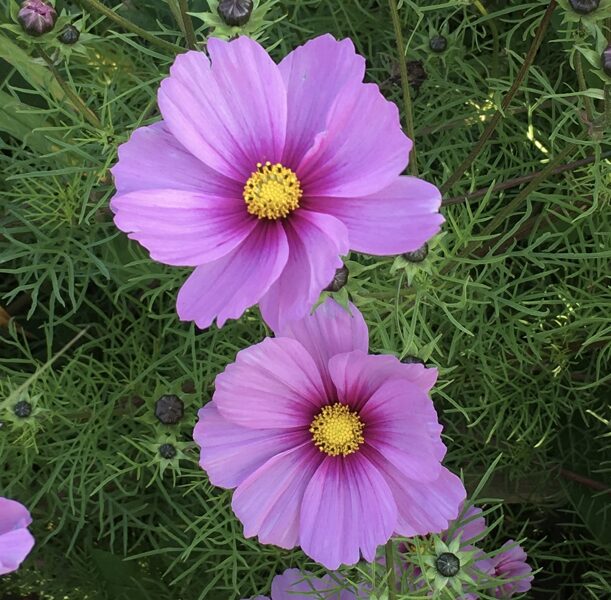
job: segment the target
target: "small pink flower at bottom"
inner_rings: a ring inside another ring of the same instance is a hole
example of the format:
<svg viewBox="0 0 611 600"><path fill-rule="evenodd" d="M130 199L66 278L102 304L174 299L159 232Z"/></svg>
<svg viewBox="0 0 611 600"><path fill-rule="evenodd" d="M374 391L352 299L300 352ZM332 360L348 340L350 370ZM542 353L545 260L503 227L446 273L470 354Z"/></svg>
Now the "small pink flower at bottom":
<svg viewBox="0 0 611 600"><path fill-rule="evenodd" d="M508 540L502 547L503 550L490 559L491 563L491 576L507 579L518 579L502 584L493 590L493 594L498 598L509 598L515 594L519 593L523 593L531 589L531 583L534 577L531 575L532 569L526 561L528 556L521 546L512 540Z"/></svg>
<svg viewBox="0 0 611 600"><path fill-rule="evenodd" d="M319 578L311 576L308 572L295 569L288 569L281 575L277 575L272 582L271 597L258 596L251 600L364 600L370 596L362 596L352 591L343 589L341 576L334 574L329 574Z"/></svg>
<svg viewBox="0 0 611 600"><path fill-rule="evenodd" d="M165 264L195 268L178 293L176 309L181 320L194 321L200 329L240 317L247 308L259 303L263 318L273 328L307 315L350 250L376 255L392 255L416 250L438 232L444 219L438 212L442 198L436 186L415 177L403 175L413 143L402 131L397 107L385 99L376 84L364 83L365 62L349 39L338 41L328 34L310 40L276 64L260 44L244 35L228 42L210 36L206 52L193 51L178 55L157 95L163 121L135 130L128 142L119 147L119 161L112 169L118 194L110 202L116 226L149 250L151 258Z"/></svg>
<svg viewBox="0 0 611 600"><path fill-rule="evenodd" d="M276 331L276 336L239 352L235 361L216 377L214 399L201 409L193 437L201 449L200 463L214 485L234 489L232 508L244 525L245 537L258 536L259 541L289 549L299 545L307 555L333 571L343 564L355 564L362 555L368 562L376 559L376 549L395 533L408 537L443 531L457 514L466 494L461 480L441 465L446 449L440 437L442 428L429 394L438 373L419 364L403 364L394 356L368 355L368 331L362 315L351 305L352 316L329 298L315 313Z"/></svg>
<svg viewBox="0 0 611 600"><path fill-rule="evenodd" d="M16 501L0 497L0 576L17 570L34 545L34 539L27 528L32 520L29 512L23 505Z"/></svg>

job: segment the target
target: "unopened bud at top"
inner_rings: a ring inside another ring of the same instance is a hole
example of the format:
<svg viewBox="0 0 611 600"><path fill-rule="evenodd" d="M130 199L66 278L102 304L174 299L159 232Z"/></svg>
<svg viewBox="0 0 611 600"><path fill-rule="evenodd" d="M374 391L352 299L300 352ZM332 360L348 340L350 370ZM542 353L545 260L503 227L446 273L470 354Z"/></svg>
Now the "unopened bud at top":
<svg viewBox="0 0 611 600"><path fill-rule="evenodd" d="M18 18L25 32L33 36L39 36L44 34L53 29L57 18L57 14L53 6L42 0L24 0L18 13Z"/></svg>
<svg viewBox="0 0 611 600"><path fill-rule="evenodd" d="M586 15L592 12L598 8L600 4L600 0L569 0L570 5L575 12L582 15Z"/></svg>
<svg viewBox="0 0 611 600"><path fill-rule="evenodd" d="M253 8L253 0L220 0L217 10L220 16L227 25L232 26L243 26L249 21Z"/></svg>

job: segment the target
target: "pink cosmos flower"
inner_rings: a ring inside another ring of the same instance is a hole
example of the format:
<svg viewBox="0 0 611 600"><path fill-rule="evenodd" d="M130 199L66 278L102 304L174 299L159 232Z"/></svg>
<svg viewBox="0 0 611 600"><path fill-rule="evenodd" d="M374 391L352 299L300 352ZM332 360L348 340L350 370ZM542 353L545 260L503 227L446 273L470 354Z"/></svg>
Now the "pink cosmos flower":
<svg viewBox="0 0 611 600"><path fill-rule="evenodd" d="M369 595L365 596L357 595L352 591L340 589L341 576L326 575L321 578L313 577L307 572L296 569L288 569L281 575L277 575L272 582L271 598L264 596L258 596L252 600L356 600L369 598Z"/></svg>
<svg viewBox="0 0 611 600"><path fill-rule="evenodd" d="M523 548L512 540L508 540L502 547L503 550L496 555L491 560L491 575L510 580L505 583L495 588L492 593L498 598L509 598L515 594L519 593L523 593L530 590L532 581L534 577L531 575L532 569L526 561L527 555Z"/></svg>
<svg viewBox="0 0 611 600"><path fill-rule="evenodd" d="M325 34L294 50L277 65L257 42L244 36L229 42L211 38L207 46L210 59L202 52L188 52L177 57L157 96L163 121L135 130L128 142L119 147L119 161L112 170L118 192L111 203L116 225L148 249L152 258L168 265L196 267L178 293L177 308L180 319L194 321L201 329L239 316L258 302L264 319L274 328L306 315L343 262L339 258L351 250L378 255L390 255L418 249L439 230L443 217L438 213L440 194L435 186L417 178L402 175L413 143L402 133L397 107L384 99L376 85L363 82L365 62L349 40L338 41Z"/></svg>
<svg viewBox="0 0 611 600"><path fill-rule="evenodd" d="M27 556L34 545L34 539L27 528L32 521L30 514L24 506L16 501L0 497L0 576L15 571Z"/></svg>
<svg viewBox="0 0 611 600"><path fill-rule="evenodd" d="M439 436L442 429L429 395L438 373L419 364L403 364L393 356L368 355L368 330L361 313L352 305L352 316L329 298L311 315L275 331L277 335L238 353L236 360L217 376L213 400L201 409L193 437L201 449L200 463L214 485L235 490L231 507L243 523L246 538L257 535L260 541L291 549L299 544L306 554L330 569L358 562L361 553L367 561L374 561L377 547L387 541L393 533L409 536L443 531L457 514L466 494L461 480L441 465L446 449Z"/></svg>

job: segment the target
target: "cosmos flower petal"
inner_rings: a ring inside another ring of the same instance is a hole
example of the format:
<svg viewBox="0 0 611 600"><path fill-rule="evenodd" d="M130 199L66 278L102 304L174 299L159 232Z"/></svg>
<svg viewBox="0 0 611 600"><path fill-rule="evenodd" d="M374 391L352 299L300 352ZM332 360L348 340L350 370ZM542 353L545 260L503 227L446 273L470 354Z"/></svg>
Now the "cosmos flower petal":
<svg viewBox="0 0 611 600"><path fill-rule="evenodd" d="M306 554L329 569L337 569L341 564L352 565L360 560L360 552L369 563L375 559L376 549L390 538L396 524L397 508L389 487L377 469L359 452L340 459L327 456L311 479L303 499L300 530L301 547Z"/></svg>
<svg viewBox="0 0 611 600"><path fill-rule="evenodd" d="M302 571L298 569L287 569L284 573L275 577L272 583L272 600L303 600L319 598L322 600L355 600L355 595L352 591L339 589L342 585L342 579L341 575L337 574L332 575L328 574L321 578L317 577L313 577L310 573Z"/></svg>
<svg viewBox="0 0 611 600"><path fill-rule="evenodd" d="M301 161L296 170L309 196L342 197L346 198L365 196L380 191L395 181L407 164L412 142L402 133L397 106L384 99L377 86L373 84L351 83L342 88L329 112L325 131L317 135L312 146Z"/></svg>
<svg viewBox="0 0 611 600"><path fill-rule="evenodd" d="M457 517L461 506L466 497L466 492L462 481L443 466L436 480L427 482L413 481L408 478L381 454L370 447L366 447L363 452L383 475L391 490L398 508L398 516L395 533L408 537L433 533L439 533L447 529L450 522Z"/></svg>
<svg viewBox="0 0 611 600"><path fill-rule="evenodd" d="M408 175L397 178L387 187L370 195L356 198L332 198L308 197L304 205L309 209L333 215L342 221L348 229L351 250L376 255L392 255L416 250L438 233L445 218L438 212L441 202L441 194L435 186L423 180Z"/></svg>
<svg viewBox="0 0 611 600"><path fill-rule="evenodd" d="M223 257L243 242L257 225L258 221L245 212L243 202L206 196L199 192L167 189L147 189L115 196L111 203L111 208L115 214L114 221L118 228L128 233L130 238L136 240L148 250L153 259L163 263L178 266L197 266Z"/></svg>
<svg viewBox="0 0 611 600"><path fill-rule="evenodd" d="M334 384L337 389L339 398L345 402L352 404L354 408L360 408L366 400L382 385L389 379L400 379L412 383L425 392L429 392L437 377L437 370L433 368L427 368L419 364L403 364L396 357L389 355L369 355L361 351L356 351L344 354L337 354L330 359L328 368ZM433 433L438 436L439 430Z"/></svg>
<svg viewBox="0 0 611 600"><path fill-rule="evenodd" d="M508 598L517 593L523 593L531 589L531 583L534 578L532 574L532 569L526 561L527 555L523 548L513 540L508 540L502 547L500 552L490 559L492 575L510 580L494 589L492 594L498 598Z"/></svg>
<svg viewBox="0 0 611 600"><path fill-rule="evenodd" d="M366 353L368 348L368 330L367 325L360 311L353 305L349 304L350 312L345 309L332 298L328 298L316 308L313 314L299 320L292 321L279 328L275 333L280 337L288 337L299 341L313 358L322 377L327 393L331 398L335 391L328 369L328 364L331 356L356 350Z"/></svg>
<svg viewBox="0 0 611 600"><path fill-rule="evenodd" d="M221 258L197 267L180 289L177 300L177 311L181 320L193 321L201 328L209 327L215 318L220 328L228 318L239 318L247 308L257 303L281 273L288 258L288 246L283 227L280 222L259 223L242 244Z"/></svg>
<svg viewBox="0 0 611 600"><path fill-rule="evenodd" d="M118 194L147 189L169 189L190 191L217 198L237 199L242 201L242 185L210 168L183 147L170 132L165 123L162 121L139 128L134 131L127 142L119 146L118 152L119 160L111 170Z"/></svg>
<svg viewBox="0 0 611 600"><path fill-rule="evenodd" d="M431 435L429 431L437 429L438 419L432 403L425 392L416 386L404 380L388 380L381 385L366 402L360 411L360 417L367 425L366 444L376 449L405 476L415 481L430 482L438 478L442 467L438 458L439 452L434 446L443 444L440 437Z"/></svg>
<svg viewBox="0 0 611 600"><path fill-rule="evenodd" d="M323 290L331 281L337 269L343 265L340 256L348 253L347 230L340 221L331 216L299 209L284 223L289 245L289 257L284 271L260 302L260 307L263 318L272 329L277 330L290 321L303 318L307 315Z"/></svg>
<svg viewBox="0 0 611 600"><path fill-rule="evenodd" d="M216 389L213 398L222 416L236 424L251 428L284 428L303 427L307 430L314 416L326 401L323 383L312 358L300 343L288 338L267 338L260 343L239 352L235 362L227 366L224 372L217 376L215 384Z"/></svg>
<svg viewBox="0 0 611 600"><path fill-rule="evenodd" d="M283 164L296 166L311 146L315 136L326 128L327 115L339 92L347 83L359 83L363 81L365 69L365 59L356 53L352 41L348 39L338 41L328 34L324 34L311 40L289 53L278 65L286 87L288 107L287 136L283 158Z"/></svg>
<svg viewBox="0 0 611 600"><path fill-rule="evenodd" d="M275 455L302 444L310 435L300 430L264 429L245 428L229 421L222 416L214 401L205 405L198 413L199 420L194 429L193 439L201 448L199 465L208 473L211 484L230 489L238 486L254 471Z"/></svg>
<svg viewBox="0 0 611 600"><path fill-rule="evenodd" d="M34 545L34 539L27 527L32 521L29 511L19 502L0 496L0 576L17 570Z"/></svg>
<svg viewBox="0 0 611 600"><path fill-rule="evenodd" d="M187 150L210 167L226 176L244 183L259 162L270 161L274 163L281 160L285 141L287 112L286 90L277 66L261 46L252 39L243 36L228 42L211 36L207 46L211 61L201 52L193 51L178 55L170 71L170 76L162 82L158 96L159 107L170 131Z"/></svg>
<svg viewBox="0 0 611 600"><path fill-rule="evenodd" d="M261 543L272 544L288 549L292 548L299 543L300 535L299 519L301 502L308 484L323 459L321 453L308 441L300 446L277 455L269 460L238 486L233 496L232 507L236 515L244 525L244 536L249 537L257 535Z"/></svg>

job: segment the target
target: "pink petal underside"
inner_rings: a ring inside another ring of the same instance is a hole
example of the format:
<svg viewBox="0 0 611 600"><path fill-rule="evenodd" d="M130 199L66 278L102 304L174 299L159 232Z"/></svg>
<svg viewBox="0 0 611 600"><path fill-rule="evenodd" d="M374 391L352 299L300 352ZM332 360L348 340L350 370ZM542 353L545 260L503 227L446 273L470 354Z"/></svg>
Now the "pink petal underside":
<svg viewBox="0 0 611 600"><path fill-rule="evenodd" d="M268 460L278 454L302 444L309 439L309 432L300 430L264 429L246 428L235 424L222 417L214 402L209 402L198 413L199 420L194 429L193 439L201 447L200 465L207 473L212 485L230 489L236 487Z"/></svg>
<svg viewBox="0 0 611 600"><path fill-rule="evenodd" d="M0 534L2 534L17 529L26 528L32 521L31 515L25 506L18 501L2 497L0 497Z"/></svg>
<svg viewBox="0 0 611 600"><path fill-rule="evenodd" d="M303 445L275 456L268 461L237 487L233 496L232 507L237 517L244 525L244 536L249 537L257 535L261 543L272 544L288 549L292 548L299 543L299 521L302 499L310 480L323 459L321 454L309 440Z"/></svg>
<svg viewBox="0 0 611 600"><path fill-rule="evenodd" d="M343 265L340 256L348 253L347 234L346 229L340 221L330 216L303 210L297 210L284 222L289 245L289 257L284 271L259 304L263 318L272 329L277 330L290 321L303 318L310 312L321 292L331 281L337 269Z"/></svg>
<svg viewBox="0 0 611 600"><path fill-rule="evenodd" d="M397 107L383 98L376 84L349 83L342 88L328 114L326 130L317 135L312 146L301 161L296 171L307 197L359 197L375 193L391 184L399 175L407 164L412 143L402 132Z"/></svg>
<svg viewBox="0 0 611 600"><path fill-rule="evenodd" d="M463 506L461 509L460 519L457 525L452 532L448 532L448 539L451 540L460 536L462 545L467 545L471 542L477 542L486 529L486 521L483 515L483 510L477 507L471 506L463 513ZM450 529L455 524L450 523Z"/></svg>
<svg viewBox="0 0 611 600"><path fill-rule="evenodd" d="M307 598L327 600L355 600L355 594L347 590L339 590L342 585L342 578L340 574L326 575L321 578L312 576L310 573L302 571L298 569L288 569L283 573L275 577L272 583L272 587L271 591L273 600L297 600L301 599L306 600Z"/></svg>
<svg viewBox="0 0 611 600"><path fill-rule="evenodd" d="M326 128L327 116L339 92L347 83L362 83L365 70L365 59L356 54L353 43L348 39L337 41L329 33L311 40L291 52L280 62L279 67L287 92L288 113L286 141L282 163L295 169L312 144L316 135Z"/></svg>
<svg viewBox="0 0 611 600"><path fill-rule="evenodd" d="M441 202L441 194L435 186L423 180L414 177L402 176L396 178L390 185L370 195L355 198L307 197L302 204L308 209L333 215L344 223L348 229L351 250L376 255L392 255L416 250L438 233L445 218L438 212Z"/></svg>
<svg viewBox="0 0 611 600"><path fill-rule="evenodd" d="M438 427L437 415L430 399L426 393L413 384L404 380L388 380L380 386L365 403L358 414L365 424L364 436L366 445L374 448L407 477L416 481L430 482L438 478L442 466L437 456L445 451L440 435L432 436L430 432Z"/></svg>
<svg viewBox="0 0 611 600"><path fill-rule="evenodd" d="M279 276L285 266L288 256L288 245L282 225L278 222L259 223L244 242L222 258L210 263L197 267L180 289L177 300L177 312L182 321L193 321L202 329L210 326L216 317L219 328L230 318L238 319L247 308L257 303Z"/></svg>
<svg viewBox="0 0 611 600"><path fill-rule="evenodd" d="M226 177L209 167L183 147L171 133L164 122L160 121L151 125L136 129L127 142L121 145L118 150L119 160L111 170L118 195L146 189L168 189L198 192L209 197L235 199L241 199L243 186L234 180Z"/></svg>
<svg viewBox="0 0 611 600"><path fill-rule="evenodd" d="M398 517L395 533L408 537L433 533L439 533L447 529L450 522L457 517L461 506L466 497L466 492L461 480L443 466L436 480L428 482L414 481L408 478L381 454L370 447L364 447L362 452L373 463L383 476L392 491L398 510Z"/></svg>
<svg viewBox="0 0 611 600"><path fill-rule="evenodd" d="M110 205L115 214L114 221L118 228L128 233L130 238L137 241L149 250L152 259L175 266L198 266L218 259L228 254L245 240L257 225L259 221L246 212L242 199L218 198L192 191L165 189L157 190L148 189L115 196Z"/></svg>
<svg viewBox="0 0 611 600"><path fill-rule="evenodd" d="M215 382L216 389L213 398L221 415L233 423L253 429L274 428L286 429L295 428L308 428L314 416L325 402L324 387L319 373L313 360L303 346L296 341L288 338L267 338L260 343L240 351L235 362L227 366L224 372L218 375Z"/></svg>
<svg viewBox="0 0 611 600"><path fill-rule="evenodd" d="M368 562L374 561L377 547L387 541L395 528L397 516L397 508L390 489L376 467L360 452L344 457L326 457L312 478L303 497L300 526L300 545L306 554L329 569L336 569L342 564L351 565L359 561L361 552Z"/></svg>
<svg viewBox="0 0 611 600"><path fill-rule="evenodd" d="M204 53L191 51L177 56L169 76L162 82L158 96L159 107L170 131L186 149L213 169L243 184L259 162L279 162L282 157L286 132L287 108L286 91L278 68L263 48L251 38L243 36L229 42L210 37L207 46L212 65Z"/></svg>
<svg viewBox="0 0 611 600"><path fill-rule="evenodd" d="M331 298L327 298L313 313L300 320L290 322L275 332L278 337L289 337L298 341L302 344L313 358L322 377L327 395L329 399L335 399L335 389L328 370L328 363L331 357L335 355L356 350L366 353L368 348L368 330L363 316L353 304L349 305L350 313Z"/></svg>
<svg viewBox="0 0 611 600"><path fill-rule="evenodd" d="M0 576L15 571L27 556L31 550L35 542L33 537L28 530L24 529L17 529L0 535Z"/></svg>

